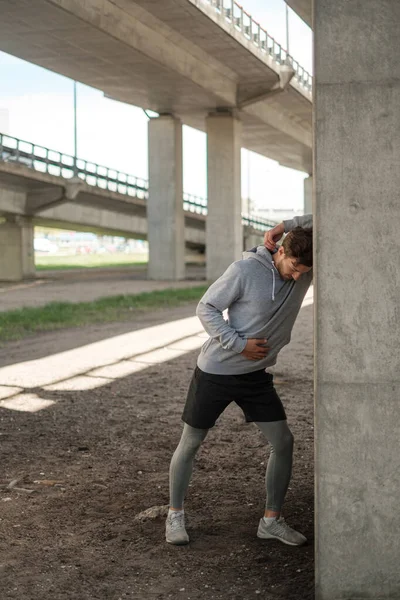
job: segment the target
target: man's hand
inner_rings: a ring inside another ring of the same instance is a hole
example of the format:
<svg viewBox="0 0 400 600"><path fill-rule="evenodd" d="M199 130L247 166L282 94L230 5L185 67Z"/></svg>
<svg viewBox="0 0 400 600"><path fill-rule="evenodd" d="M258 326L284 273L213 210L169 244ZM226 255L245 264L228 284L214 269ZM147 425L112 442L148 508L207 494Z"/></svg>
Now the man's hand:
<svg viewBox="0 0 400 600"><path fill-rule="evenodd" d="M267 354L269 349L266 345L267 341L265 338L260 339L256 338L252 338L247 340L246 346L242 353L247 359L256 361L265 358Z"/></svg>
<svg viewBox="0 0 400 600"><path fill-rule="evenodd" d="M282 222L271 229L265 232L264 237L264 245L268 250L273 251L275 248L277 243L281 238L284 233L284 223Z"/></svg>

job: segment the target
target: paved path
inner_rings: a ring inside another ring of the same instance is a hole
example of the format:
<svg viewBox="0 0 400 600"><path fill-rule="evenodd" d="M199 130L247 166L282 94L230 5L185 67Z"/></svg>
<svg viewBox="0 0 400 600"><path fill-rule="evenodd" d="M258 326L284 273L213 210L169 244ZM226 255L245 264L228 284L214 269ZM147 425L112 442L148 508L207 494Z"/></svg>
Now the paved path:
<svg viewBox="0 0 400 600"><path fill-rule="evenodd" d="M147 279L145 269L128 267L108 269L80 269L68 271L55 271L39 272L37 280L13 284L5 283L0 284L0 312L25 307L42 306L50 302L89 302L102 297L126 294L134 294L171 288L185 288L200 284L206 275L203 267L192 266L187 269L186 280L182 281L152 281Z"/></svg>

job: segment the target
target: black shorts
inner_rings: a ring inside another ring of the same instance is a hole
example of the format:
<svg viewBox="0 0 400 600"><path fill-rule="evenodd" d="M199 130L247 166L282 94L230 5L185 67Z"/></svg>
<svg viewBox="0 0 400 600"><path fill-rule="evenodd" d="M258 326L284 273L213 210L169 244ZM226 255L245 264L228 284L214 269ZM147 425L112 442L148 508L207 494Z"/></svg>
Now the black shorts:
<svg viewBox="0 0 400 600"><path fill-rule="evenodd" d="M196 367L191 380L182 417L182 421L195 428L208 429L214 426L216 421L228 405L233 401L242 409L247 422L268 422L286 420L285 410L273 384L273 375L262 370L240 375L217 375L206 373Z"/></svg>

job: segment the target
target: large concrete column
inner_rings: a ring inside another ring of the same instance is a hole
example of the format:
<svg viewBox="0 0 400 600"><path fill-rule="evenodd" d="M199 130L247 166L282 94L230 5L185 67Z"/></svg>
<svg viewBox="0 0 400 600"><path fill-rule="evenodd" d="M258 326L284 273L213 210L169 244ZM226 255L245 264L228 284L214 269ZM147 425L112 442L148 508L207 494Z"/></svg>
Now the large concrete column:
<svg viewBox="0 0 400 600"><path fill-rule="evenodd" d="M182 125L180 121L172 116L166 115L158 118L149 120L149 196L147 213L148 221L149 261L148 275L150 279L165 280L172 280L183 279L185 275L184 250L183 178L182 173Z"/></svg>
<svg viewBox="0 0 400 600"><path fill-rule="evenodd" d="M31 219L22 217L11 218L0 225L0 280L7 281L17 281L35 276L34 247L34 229Z"/></svg>
<svg viewBox="0 0 400 600"><path fill-rule="evenodd" d="M399 507L400 485L400 409L400 267L399 263L400 239L400 65L399 56L400 2L396 0L315 0L315 156L316 204L315 208L316 274L316 476L317 600L400 599L400 516Z"/></svg>
<svg viewBox="0 0 400 600"><path fill-rule="evenodd" d="M304 181L304 214L313 214L313 178L310 174Z"/></svg>
<svg viewBox="0 0 400 600"><path fill-rule="evenodd" d="M243 241L241 217L241 169L240 164L241 142L241 122L229 113L218 113L207 116L207 159L208 181L208 212L206 229L207 280L214 280L219 277L230 264L241 257Z"/></svg>

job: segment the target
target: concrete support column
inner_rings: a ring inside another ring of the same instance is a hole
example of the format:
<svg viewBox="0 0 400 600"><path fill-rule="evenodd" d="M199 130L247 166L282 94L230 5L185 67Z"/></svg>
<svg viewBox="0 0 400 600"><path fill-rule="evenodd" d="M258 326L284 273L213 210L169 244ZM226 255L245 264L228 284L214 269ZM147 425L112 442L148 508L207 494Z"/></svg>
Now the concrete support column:
<svg viewBox="0 0 400 600"><path fill-rule="evenodd" d="M149 120L149 196L147 213L148 221L149 262L148 274L149 278L159 280L173 280L184 279L185 274L184 251L184 230L182 156L182 122L169 114L158 118Z"/></svg>
<svg viewBox="0 0 400 600"><path fill-rule="evenodd" d="M31 219L23 217L14 217L0 225L0 280L7 281L18 281L27 278L35 277L34 246L34 229Z"/></svg>
<svg viewBox="0 0 400 600"><path fill-rule="evenodd" d="M241 122L229 113L210 114L207 119L207 159L208 181L208 212L206 229L207 280L216 280L231 263L241 257L243 241L241 215L241 168L240 164L241 142Z"/></svg>
<svg viewBox="0 0 400 600"><path fill-rule="evenodd" d="M244 227L243 250L248 250L252 248L263 244L264 235L261 231L257 232L252 229L248 227Z"/></svg>
<svg viewBox="0 0 400 600"><path fill-rule="evenodd" d="M313 214L313 179L312 174L304 180L304 214Z"/></svg>
<svg viewBox="0 0 400 600"><path fill-rule="evenodd" d="M400 387L399 237L400 219L400 63L399 58L400 4L398 0L364 0L360 2L345 0L314 0L315 50L315 164L316 202L315 209L316 275L316 485L316 563L317 600L350 600L362 598L387 600L400 598L400 516L398 502L400 491L400 413L399 409Z"/></svg>

